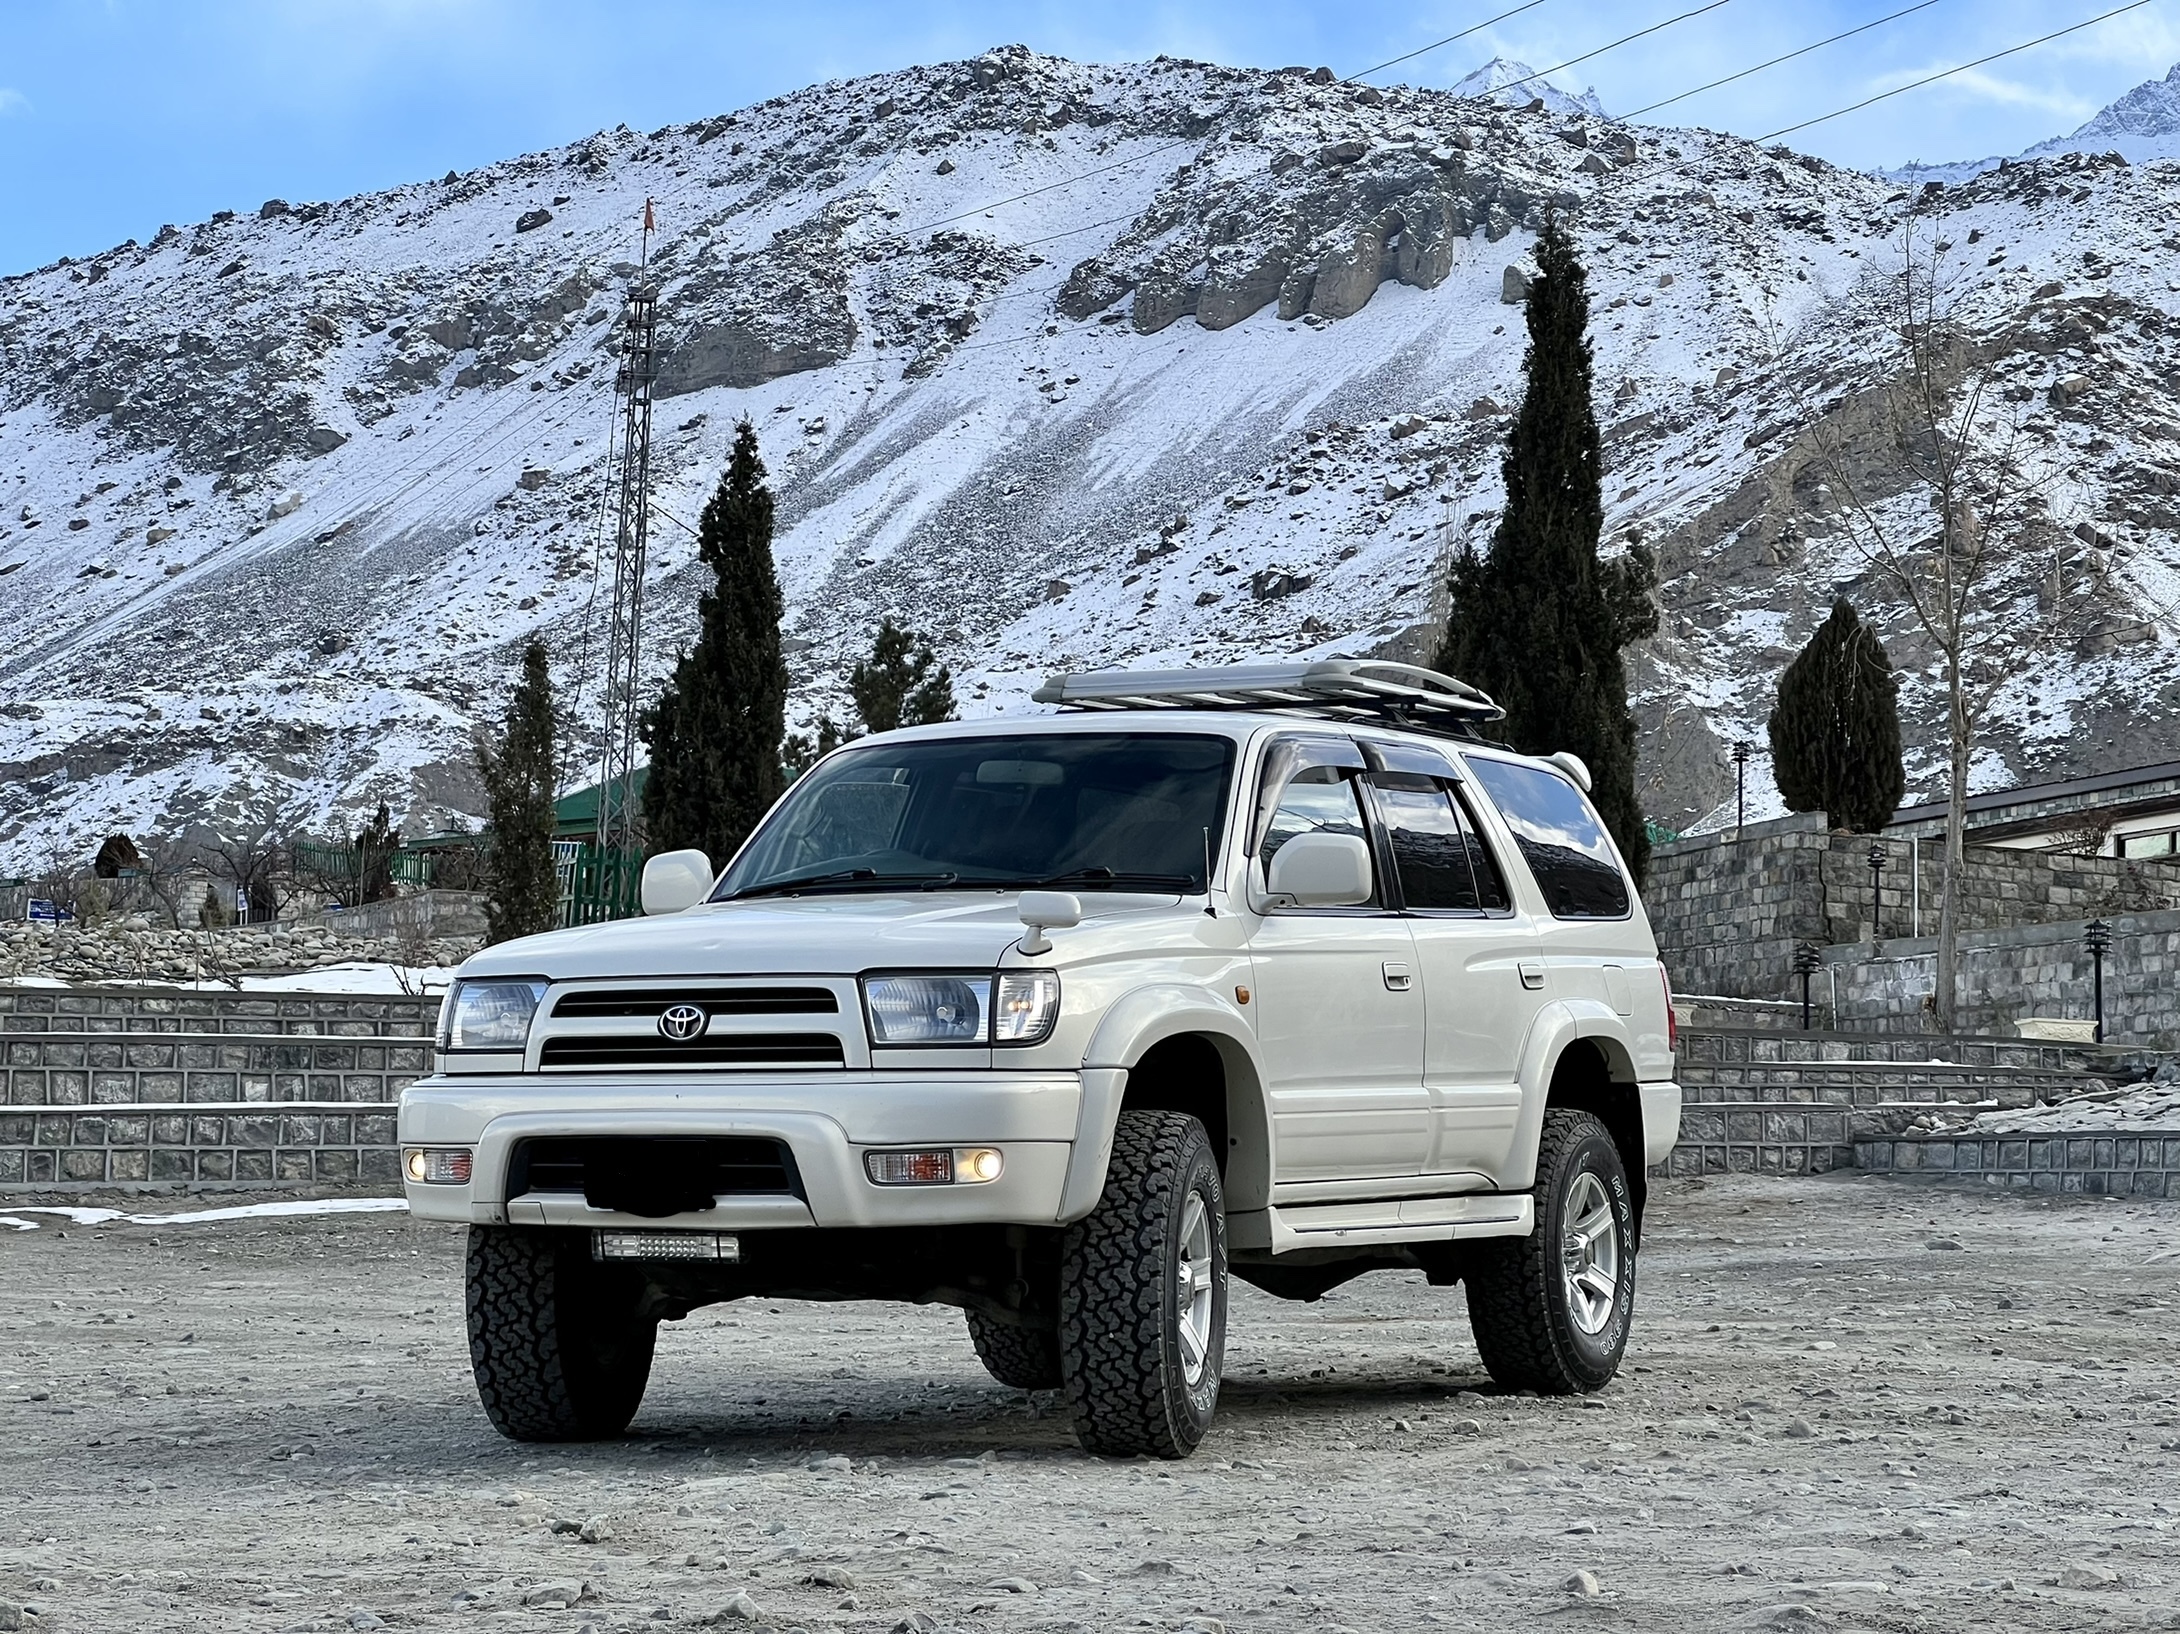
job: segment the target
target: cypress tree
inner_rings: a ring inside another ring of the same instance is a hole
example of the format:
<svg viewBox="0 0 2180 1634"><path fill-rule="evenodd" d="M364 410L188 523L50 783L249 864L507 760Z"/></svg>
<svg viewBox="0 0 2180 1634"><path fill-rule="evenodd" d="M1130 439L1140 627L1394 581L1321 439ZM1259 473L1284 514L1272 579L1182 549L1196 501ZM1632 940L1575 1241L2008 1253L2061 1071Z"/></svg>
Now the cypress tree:
<svg viewBox="0 0 2180 1634"><path fill-rule="evenodd" d="M522 678L511 697L499 745L480 739L476 756L487 799L490 842L484 865L488 941L494 943L552 929L557 918L559 893L552 848L554 828L554 732L551 684L544 644L534 638L524 650Z"/></svg>
<svg viewBox="0 0 2180 1634"><path fill-rule="evenodd" d="M1882 644L1845 599L1838 599L1824 622L1781 676L1776 705L1767 722L1775 781L1790 811L1823 811L1832 827L1862 833L1878 833L1894 816L1905 787L1895 674Z"/></svg>
<svg viewBox="0 0 2180 1634"><path fill-rule="evenodd" d="M949 669L938 661L928 641L902 628L890 616L882 620L868 660L854 665L848 684L865 733L887 732L905 726L939 723L953 718L956 706Z"/></svg>
<svg viewBox="0 0 2180 1634"><path fill-rule="evenodd" d="M739 424L728 468L699 520L699 556L713 574L713 585L699 600L699 638L677 661L671 679L641 726L652 756L643 798L647 842L653 851L697 847L723 866L782 790L787 676L779 639L783 604L773 565L774 504L750 421Z"/></svg>
<svg viewBox="0 0 2180 1634"><path fill-rule="evenodd" d="M1502 732L1511 745L1525 753L1573 752L1589 766L1593 801L1639 883L1646 875L1650 843L1635 793L1635 723L1629 710L1622 647L1656 629L1654 559L1638 545L1610 564L1598 558L1602 519L1600 438L1593 410L1586 276L1563 224L1547 221L1535 252L1540 270L1527 295L1526 389L1501 464L1507 502L1486 554L1465 547L1451 566L1451 611L1435 665L1488 691L1507 710Z"/></svg>

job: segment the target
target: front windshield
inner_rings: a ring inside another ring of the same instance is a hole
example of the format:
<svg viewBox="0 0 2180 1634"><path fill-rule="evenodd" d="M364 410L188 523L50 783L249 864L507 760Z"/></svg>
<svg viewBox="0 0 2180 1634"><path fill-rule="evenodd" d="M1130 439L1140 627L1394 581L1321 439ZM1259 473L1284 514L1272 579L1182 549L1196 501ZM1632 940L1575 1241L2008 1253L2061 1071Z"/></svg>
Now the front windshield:
<svg viewBox="0 0 2180 1634"><path fill-rule="evenodd" d="M712 899L797 890L996 888L1136 889L1187 894L1204 891L1207 840L1214 853L1222 830L1236 746L1224 737L1155 733L997 735L877 744L843 750L800 780L722 880Z"/></svg>

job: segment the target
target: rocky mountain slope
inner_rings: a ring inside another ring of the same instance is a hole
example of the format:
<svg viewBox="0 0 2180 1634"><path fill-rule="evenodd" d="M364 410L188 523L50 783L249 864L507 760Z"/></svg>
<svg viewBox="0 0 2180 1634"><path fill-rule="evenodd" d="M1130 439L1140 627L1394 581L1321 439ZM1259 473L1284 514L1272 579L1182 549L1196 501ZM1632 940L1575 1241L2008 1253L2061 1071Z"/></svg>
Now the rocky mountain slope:
<svg viewBox="0 0 2180 1634"><path fill-rule="evenodd" d="M1500 500L1496 461L1520 380L1522 260L1548 209L1574 220L1590 260L1611 543L1639 537L1661 553L1663 626L1634 662L1648 809L1679 828L1731 801L1730 739L1760 735L1776 673L1841 589L1875 610L1906 673L1914 790L1931 790L1939 763L1931 659L1835 524L1809 436L1861 344L1846 319L1912 206L1941 229L2047 468L2049 514L2097 607L2092 634L2003 695L1980 781L2171 757L2180 580L2179 168L2060 154L1929 194L1712 133L1617 125L1590 112L1171 60L1093 68L1008 47L968 61L823 86L689 126L610 133L480 170L328 204L268 203L0 283L0 873L118 827L151 834L254 823L325 830L383 797L412 833L476 808L470 733L502 709L519 642L542 633L578 732L597 715L599 506L623 288L634 273L644 199L657 201L650 270L663 312L649 671L661 674L694 620L693 524L741 416L756 422L780 497L780 557L802 716L840 704L842 670L888 612L934 634L970 712L1012 712L1051 669L1421 649L1451 549L1487 538Z"/></svg>

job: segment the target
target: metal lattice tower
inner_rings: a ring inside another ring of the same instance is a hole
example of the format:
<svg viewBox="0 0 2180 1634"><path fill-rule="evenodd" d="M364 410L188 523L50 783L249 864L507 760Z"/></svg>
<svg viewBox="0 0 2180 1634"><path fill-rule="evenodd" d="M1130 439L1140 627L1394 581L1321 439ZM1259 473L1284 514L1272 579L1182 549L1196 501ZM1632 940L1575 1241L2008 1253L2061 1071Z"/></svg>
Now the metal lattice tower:
<svg viewBox="0 0 2180 1634"><path fill-rule="evenodd" d="M650 441L656 354L656 290L639 274L626 299L621 361L615 385L623 416L621 458L611 480L617 484L617 498L613 590L604 686L605 730L595 838L601 852L634 852L637 842L633 779L639 746L642 598L648 539ZM646 241L651 215L646 207Z"/></svg>

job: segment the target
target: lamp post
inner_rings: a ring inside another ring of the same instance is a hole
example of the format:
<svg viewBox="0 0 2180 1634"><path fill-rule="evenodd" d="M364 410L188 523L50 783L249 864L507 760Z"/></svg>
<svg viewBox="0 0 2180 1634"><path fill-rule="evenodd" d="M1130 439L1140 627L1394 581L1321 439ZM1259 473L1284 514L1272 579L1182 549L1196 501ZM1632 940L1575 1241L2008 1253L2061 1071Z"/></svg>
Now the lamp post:
<svg viewBox="0 0 2180 1634"><path fill-rule="evenodd" d="M1811 979L1822 961L1817 943L1804 941L1797 944L1794 959L1794 970L1801 976L1802 990L1802 1030L1811 1030Z"/></svg>
<svg viewBox="0 0 2180 1634"><path fill-rule="evenodd" d="M2093 959L2094 1039L2100 1044L2105 1040L2103 967L2104 957L2111 944L2111 928L2107 922L2099 918L2089 922L2085 929L2085 943Z"/></svg>
<svg viewBox="0 0 2180 1634"><path fill-rule="evenodd" d="M1745 774L1751 751L1746 740L1736 742L1732 752L1732 757L1736 767L1737 799L1737 833L1745 824Z"/></svg>
<svg viewBox="0 0 2180 1634"><path fill-rule="evenodd" d="M1872 910L1871 928L1873 945L1881 940L1880 924L1881 900L1881 878L1887 852L1881 843L1873 842L1868 853L1868 864L1871 872Z"/></svg>

